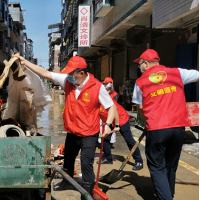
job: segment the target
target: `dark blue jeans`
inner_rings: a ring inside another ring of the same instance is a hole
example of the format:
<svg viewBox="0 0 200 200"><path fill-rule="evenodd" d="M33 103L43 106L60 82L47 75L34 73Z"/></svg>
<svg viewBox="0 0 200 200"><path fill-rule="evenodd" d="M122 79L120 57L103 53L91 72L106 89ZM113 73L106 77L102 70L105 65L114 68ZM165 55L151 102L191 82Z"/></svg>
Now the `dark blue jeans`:
<svg viewBox="0 0 200 200"><path fill-rule="evenodd" d="M128 120L125 124L120 127L120 132L126 142L129 149L130 150L132 149L136 142L133 137L131 132L130 125L129 121ZM103 151L104 151L105 158L110 161L112 160L111 150L111 146L109 138L110 134L108 137L104 139ZM140 152L139 148L137 147L134 153L133 154L133 159L134 159L136 163L143 163L143 162Z"/></svg>
<svg viewBox="0 0 200 200"><path fill-rule="evenodd" d="M147 163L156 192L158 200L172 200L172 197L175 193L175 184L176 172L181 152L183 142L184 138L185 130L183 127L179 127L175 128L172 128L148 131L146 135L146 147L145 151L147 159Z"/></svg>

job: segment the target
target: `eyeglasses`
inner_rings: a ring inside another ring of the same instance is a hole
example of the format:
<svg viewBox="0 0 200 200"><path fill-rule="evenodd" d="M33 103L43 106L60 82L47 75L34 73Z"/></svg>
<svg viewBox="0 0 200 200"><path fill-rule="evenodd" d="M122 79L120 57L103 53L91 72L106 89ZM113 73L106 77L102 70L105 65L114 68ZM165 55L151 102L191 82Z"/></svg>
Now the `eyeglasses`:
<svg viewBox="0 0 200 200"><path fill-rule="evenodd" d="M76 71L75 69L74 71L73 71L68 74L70 77L74 76L74 75Z"/></svg>
<svg viewBox="0 0 200 200"><path fill-rule="evenodd" d="M138 63L138 68L140 68L140 66L146 61L141 62L143 63Z"/></svg>
<svg viewBox="0 0 200 200"><path fill-rule="evenodd" d="M69 77L75 77L82 71L77 72L76 70L68 74ZM76 71L76 75L75 73ZM74 76L74 74L75 74L75 75Z"/></svg>

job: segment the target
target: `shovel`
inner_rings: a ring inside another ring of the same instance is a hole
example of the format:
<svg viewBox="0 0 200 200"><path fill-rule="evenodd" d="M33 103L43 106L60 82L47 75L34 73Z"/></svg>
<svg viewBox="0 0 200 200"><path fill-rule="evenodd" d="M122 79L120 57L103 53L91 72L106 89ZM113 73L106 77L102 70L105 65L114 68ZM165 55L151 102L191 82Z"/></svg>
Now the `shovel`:
<svg viewBox="0 0 200 200"><path fill-rule="evenodd" d="M119 170L114 169L110 171L110 172L99 179L99 181L104 183L111 184L112 184L120 180L125 174L125 172L123 172L123 170L125 166L136 149L141 141L144 137L146 133L146 129L143 129L143 133L142 134L139 138L138 141L137 141L128 155L126 159L122 164ZM136 127L140 129L142 128L138 127Z"/></svg>

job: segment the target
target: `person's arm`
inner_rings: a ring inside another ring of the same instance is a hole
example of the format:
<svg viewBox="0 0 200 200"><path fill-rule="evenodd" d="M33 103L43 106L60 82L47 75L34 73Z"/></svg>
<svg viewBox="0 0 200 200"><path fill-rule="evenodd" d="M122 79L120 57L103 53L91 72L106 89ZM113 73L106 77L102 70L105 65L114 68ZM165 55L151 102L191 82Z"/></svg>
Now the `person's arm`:
<svg viewBox="0 0 200 200"><path fill-rule="evenodd" d="M137 108L142 118L143 117L145 120L144 116L143 107L143 96L142 92L136 82L135 84L133 93L132 102L133 104L134 102L137 106Z"/></svg>
<svg viewBox="0 0 200 200"><path fill-rule="evenodd" d="M112 106L108 108L108 116L106 122L107 123L112 124L113 120L115 119L118 123L119 125L119 119L117 111L115 104L112 105ZM104 138L108 136L111 132L111 130L109 126L107 125L105 125L104 132L105 133L102 133L101 137L105 137ZM118 117L118 122L117 120ZM117 114L117 118L116 116Z"/></svg>
<svg viewBox="0 0 200 200"><path fill-rule="evenodd" d="M115 113L115 119L114 117L115 123L115 125L119 125L119 117L118 112ZM115 126L113 131L116 132L118 132L120 129L120 127L117 127ZM116 110L117 111L117 107Z"/></svg>
<svg viewBox="0 0 200 200"><path fill-rule="evenodd" d="M143 96L142 92L137 84L138 83L135 83L134 90L133 89L132 103L138 104L139 105L143 105Z"/></svg>
<svg viewBox="0 0 200 200"><path fill-rule="evenodd" d="M30 62L21 56L17 55L14 55L20 59L20 64L23 65L24 65L36 74L40 76L41 77L42 77L51 81L54 81L52 80L52 76L51 72L42 67L41 67Z"/></svg>
<svg viewBox="0 0 200 200"><path fill-rule="evenodd" d="M179 68L178 68L180 72L182 81L184 85L187 84L194 82L198 82L199 80L199 72L196 70L190 70Z"/></svg>
<svg viewBox="0 0 200 200"><path fill-rule="evenodd" d="M106 123L112 124L114 119L115 119L115 116L117 111L116 107L107 91L103 85L102 85L100 89L99 95L99 99L100 105L101 103L103 107L108 110L108 114L107 118ZM103 136L102 134L100 137L104 137L108 136L111 132L111 130L109 126L107 125L105 125Z"/></svg>
<svg viewBox="0 0 200 200"><path fill-rule="evenodd" d="M144 116L143 109L143 105L141 105L137 104L137 108L139 112L141 117L144 119L145 119Z"/></svg>

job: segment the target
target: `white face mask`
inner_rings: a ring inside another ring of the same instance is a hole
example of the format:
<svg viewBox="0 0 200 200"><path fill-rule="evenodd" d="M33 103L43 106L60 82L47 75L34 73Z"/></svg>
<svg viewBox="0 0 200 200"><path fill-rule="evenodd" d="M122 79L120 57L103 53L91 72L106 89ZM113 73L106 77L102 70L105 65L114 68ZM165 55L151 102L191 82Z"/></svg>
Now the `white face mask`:
<svg viewBox="0 0 200 200"><path fill-rule="evenodd" d="M142 73L146 72L141 69L143 68L140 68L141 73Z"/></svg>
<svg viewBox="0 0 200 200"><path fill-rule="evenodd" d="M105 85L105 88L111 88L111 83L107 83L109 84Z"/></svg>

